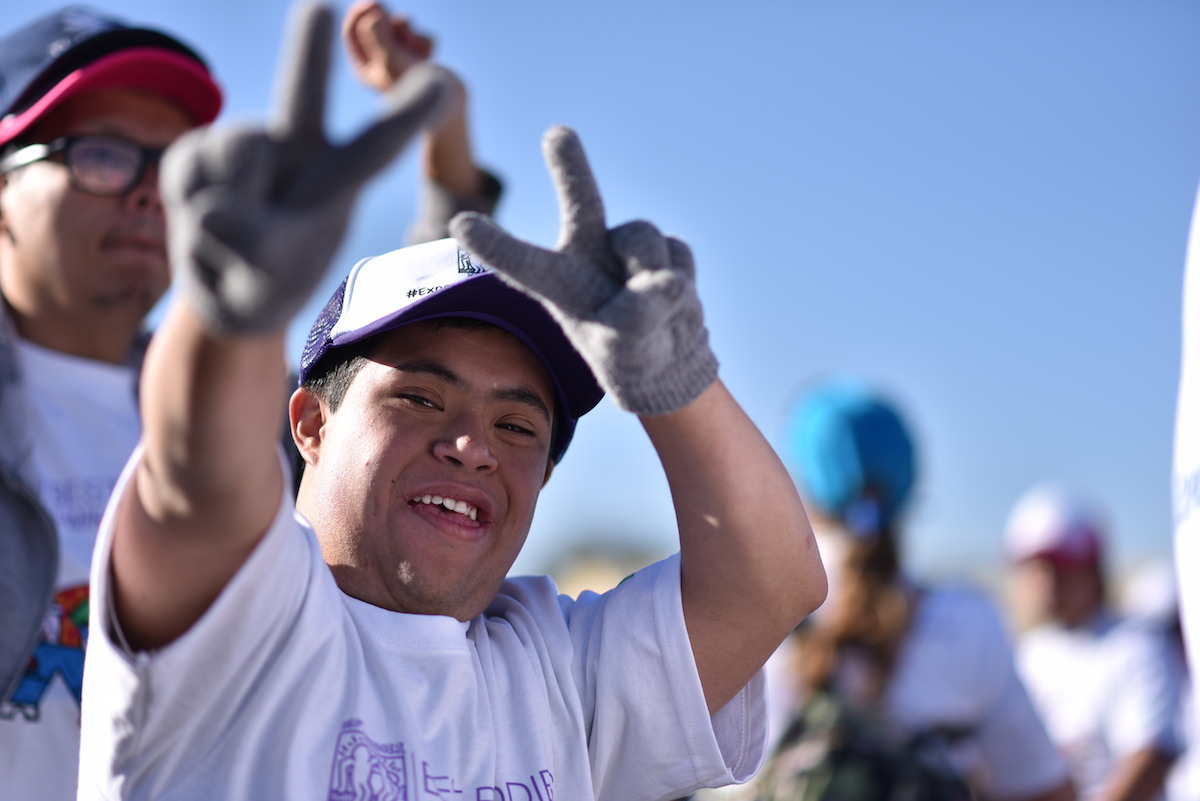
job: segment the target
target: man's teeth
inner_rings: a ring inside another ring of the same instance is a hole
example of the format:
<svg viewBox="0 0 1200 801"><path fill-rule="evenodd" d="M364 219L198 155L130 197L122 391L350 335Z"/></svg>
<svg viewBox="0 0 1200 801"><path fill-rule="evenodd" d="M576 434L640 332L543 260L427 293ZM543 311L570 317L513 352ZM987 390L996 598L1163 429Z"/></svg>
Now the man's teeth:
<svg viewBox="0 0 1200 801"><path fill-rule="evenodd" d="M463 501L436 495L424 495L419 500L424 503L443 506L445 509L465 515L473 521L477 520L478 511L477 508Z"/></svg>

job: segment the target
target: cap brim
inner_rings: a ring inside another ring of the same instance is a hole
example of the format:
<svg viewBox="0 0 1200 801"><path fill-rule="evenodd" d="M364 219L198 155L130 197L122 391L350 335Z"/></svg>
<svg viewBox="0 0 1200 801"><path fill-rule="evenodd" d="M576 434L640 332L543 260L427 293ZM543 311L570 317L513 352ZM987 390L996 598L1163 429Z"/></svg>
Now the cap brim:
<svg viewBox="0 0 1200 801"><path fill-rule="evenodd" d="M1021 561L1028 561L1034 559L1043 561L1060 570L1067 569L1074 569L1088 567L1096 564L1096 559L1092 557L1084 557L1074 554L1068 554L1052 551L1047 551L1034 554Z"/></svg>
<svg viewBox="0 0 1200 801"><path fill-rule="evenodd" d="M210 123L218 115L222 102L222 93L210 74L199 62L181 53L157 47L137 47L122 50L101 58L69 74L27 108L0 121L0 145L18 138L53 109L65 101L83 94L114 89L134 90L159 95L176 104L198 125Z"/></svg>
<svg viewBox="0 0 1200 801"><path fill-rule="evenodd" d="M1010 550L1010 557L1013 561L1018 563L1036 559L1046 561L1058 567L1078 567L1096 564L1099 559L1099 549L1093 545L1080 544L1080 547L1067 547L1059 545L1049 545Z"/></svg>

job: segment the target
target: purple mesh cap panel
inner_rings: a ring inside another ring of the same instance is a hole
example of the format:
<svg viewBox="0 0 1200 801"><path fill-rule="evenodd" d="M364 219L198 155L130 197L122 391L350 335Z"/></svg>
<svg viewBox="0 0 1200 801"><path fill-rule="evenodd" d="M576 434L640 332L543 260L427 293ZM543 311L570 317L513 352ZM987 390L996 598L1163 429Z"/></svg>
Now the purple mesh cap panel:
<svg viewBox="0 0 1200 801"><path fill-rule="evenodd" d="M329 334L341 314L347 282L344 279L322 309L309 331L301 357L298 383L303 384L307 379L313 368L330 348Z"/></svg>

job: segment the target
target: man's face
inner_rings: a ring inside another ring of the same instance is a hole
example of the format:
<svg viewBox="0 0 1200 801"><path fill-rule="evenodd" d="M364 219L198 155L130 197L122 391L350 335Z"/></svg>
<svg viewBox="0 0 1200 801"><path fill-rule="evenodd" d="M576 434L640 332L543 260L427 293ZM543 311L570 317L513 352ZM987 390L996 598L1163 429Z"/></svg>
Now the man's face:
<svg viewBox="0 0 1200 801"><path fill-rule="evenodd" d="M1080 625L1090 619L1101 603L1102 591L1097 565L1090 563L1082 563L1049 557L1038 556L1021 561L1014 566L1012 598L1014 609L1022 628L1050 621L1070 626Z"/></svg>
<svg viewBox="0 0 1200 801"><path fill-rule="evenodd" d="M317 531L325 558L343 591L362 600L394 611L449 615L465 621L481 613L491 600L526 540L539 491L548 477L554 392L545 368L517 338L497 328L436 327L429 323L415 323L386 334L370 360L352 381L338 410L330 415L322 402L319 432L305 453L308 463L298 505Z"/></svg>
<svg viewBox="0 0 1200 801"><path fill-rule="evenodd" d="M0 179L0 287L15 312L19 331L38 342L42 333L87 342L89 333L107 325L136 326L169 286L170 276L165 248L165 222L157 186L157 168L148 169L139 184L122 198L89 195L72 188L62 158L52 158L17 168ZM23 141L42 144L66 135L105 134L121 137L148 147L166 147L193 125L181 108L159 96L115 89L67 100L43 119ZM57 342L40 342L52 348Z"/></svg>

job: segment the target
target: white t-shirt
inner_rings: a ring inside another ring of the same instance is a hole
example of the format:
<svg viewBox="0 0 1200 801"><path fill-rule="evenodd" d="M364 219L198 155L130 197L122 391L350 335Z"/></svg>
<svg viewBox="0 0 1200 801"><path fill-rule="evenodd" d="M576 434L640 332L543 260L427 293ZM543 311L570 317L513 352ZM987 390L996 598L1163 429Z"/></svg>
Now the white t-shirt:
<svg viewBox="0 0 1200 801"><path fill-rule="evenodd" d="M80 798L178 799L460 799L464 801L548 801L552 799L672 799L697 787L744 780L757 770L764 751L765 715L762 680L757 678L715 716L709 717L683 622L677 556L651 566L603 596L559 597L548 578L508 579L485 614L465 624L452 618L393 613L352 599L340 592L320 554L315 536L285 493L268 534L202 618L178 640L160 651L130 656L115 643L108 626L97 627L87 656ZM111 593L107 576L112 530L107 520L98 542L92 579L98 619L110 620ZM113 502L128 488L128 471L119 485Z"/></svg>
<svg viewBox="0 0 1200 801"><path fill-rule="evenodd" d="M986 796L1002 800L1028 797L1054 789L1067 781L1069 771L1054 747L1017 672L1012 643L995 605L983 595L966 587L946 586L923 590L891 677L884 701L887 717L904 731L915 733L938 726L961 727L973 731L954 751L960 768ZM818 540L824 555L829 552L829 564L842 564L841 537L825 535ZM831 596L841 581L831 580Z"/></svg>
<svg viewBox="0 0 1200 801"><path fill-rule="evenodd" d="M48 801L75 799L80 727L80 695L89 618L88 579L98 525L113 487L140 434L132 369L62 354L19 340L17 350L23 375L32 445L32 482L40 500L57 526L60 557L53 605L44 624L34 663L11 696L0 701L0 801L35 798Z"/></svg>
<svg viewBox="0 0 1200 801"><path fill-rule="evenodd" d="M993 603L973 590L949 587L927 591L922 597L887 692L886 703L890 718L907 731L916 732L941 724L959 725L973 730L957 753L964 771L992 799L1022 798L1042 793L1062 785L1068 778L1067 767L1056 751L1016 671L1011 642Z"/></svg>
<svg viewBox="0 0 1200 801"><path fill-rule="evenodd" d="M1023 677L1053 739L1068 762L1081 800L1096 796L1116 763L1135 752L1151 746L1166 753L1177 753L1181 748L1177 723L1182 678L1175 661L1170 658L1164 639L1156 632L1131 622L1122 622L1109 615L1098 615L1091 624L1070 629L1056 625L1043 625L1025 634L1018 643L1018 663Z"/></svg>

